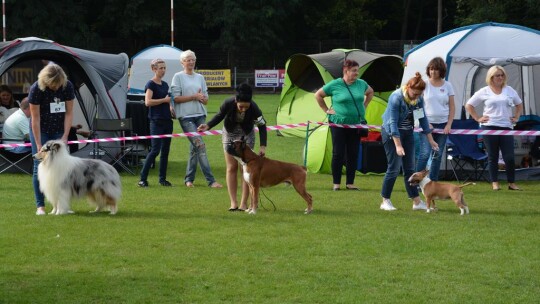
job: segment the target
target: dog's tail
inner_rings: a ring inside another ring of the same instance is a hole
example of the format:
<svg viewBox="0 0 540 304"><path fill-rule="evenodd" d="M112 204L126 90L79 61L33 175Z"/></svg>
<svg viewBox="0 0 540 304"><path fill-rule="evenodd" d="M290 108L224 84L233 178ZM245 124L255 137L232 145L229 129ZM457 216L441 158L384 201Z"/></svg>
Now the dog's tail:
<svg viewBox="0 0 540 304"><path fill-rule="evenodd" d="M461 188L471 185L475 185L477 184L473 182L469 182L458 186L460 188Z"/></svg>

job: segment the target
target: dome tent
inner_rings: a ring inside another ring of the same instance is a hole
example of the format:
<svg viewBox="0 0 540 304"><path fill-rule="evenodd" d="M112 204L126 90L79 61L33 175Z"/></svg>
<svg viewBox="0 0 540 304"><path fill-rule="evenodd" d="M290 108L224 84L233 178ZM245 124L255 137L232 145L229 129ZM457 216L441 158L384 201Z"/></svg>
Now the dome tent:
<svg viewBox="0 0 540 304"><path fill-rule="evenodd" d="M321 111L314 97L314 93L325 84L343 75L342 68L345 59L351 59L357 61L360 66L359 77L366 81L375 91L375 96L366 110L366 118L369 124L381 125L381 117L386 107L386 99L390 94L400 83L403 71L402 61L400 56L371 53L356 49L349 50L343 49L335 49L330 52L310 55L298 54L291 56L286 64L286 73L280 102L277 113L277 124L289 124L310 121L321 122L326 120L326 114ZM307 141L306 166L310 172L317 172L326 173L330 172L330 162L332 147L328 126L321 126L311 132ZM286 136L306 137L306 129L287 129L279 131ZM330 98L326 98L326 103L330 104Z"/></svg>
<svg viewBox="0 0 540 304"><path fill-rule="evenodd" d="M74 106L74 124L81 124L85 128L92 129L92 124L95 117L116 119L125 117L127 96L127 72L129 60L127 54L107 54L65 46L53 41L32 37L19 38L12 41L0 42L0 75L5 74L10 68L24 62L45 60L52 61L62 66L75 88L76 102ZM89 151L92 145L87 145L85 149L78 150L77 155L83 157L89 157Z"/></svg>
<svg viewBox="0 0 540 304"><path fill-rule="evenodd" d="M402 83L406 83L417 71L423 74L429 61L436 56L442 57L447 63L446 79L453 85L455 93L456 119L460 118L464 104L477 90L486 85L485 78L488 69L493 65L502 65L508 74L507 81L516 90L524 102L524 114L537 114L540 109L540 31L525 27L516 25L489 22L457 28L434 37L414 48L404 55L405 67Z"/></svg>
<svg viewBox="0 0 540 304"><path fill-rule="evenodd" d="M446 80L452 83L455 92L454 101L456 109L455 119L465 119L467 115L463 107L468 99L478 90L487 85L485 81L487 70L494 65L502 65L507 73L507 84L515 89L523 101L523 114L521 118L534 117L540 113L540 31L517 25L488 22L461 27L438 35L415 47L405 54L405 68L402 83L404 83L418 71L424 75L427 64L432 58L439 56L446 60L447 67ZM516 180L526 179L535 180L539 178L538 168L516 170ZM516 149L516 163L519 163L519 159L527 150L519 147L525 138L515 137ZM482 107L476 107L479 114L483 112ZM499 179L503 180L507 178L502 176L502 170L499 175ZM441 171L446 164L441 162Z"/></svg>
<svg viewBox="0 0 540 304"><path fill-rule="evenodd" d="M163 44L146 48L134 55L131 60L130 72L128 85L129 89L128 94L144 94L144 88L146 84L154 75L150 67L150 63L153 59L160 58L164 60L166 64L167 70L163 79L170 86L174 74L184 69L180 62L180 56L182 52L180 49L169 45L164 45Z"/></svg>

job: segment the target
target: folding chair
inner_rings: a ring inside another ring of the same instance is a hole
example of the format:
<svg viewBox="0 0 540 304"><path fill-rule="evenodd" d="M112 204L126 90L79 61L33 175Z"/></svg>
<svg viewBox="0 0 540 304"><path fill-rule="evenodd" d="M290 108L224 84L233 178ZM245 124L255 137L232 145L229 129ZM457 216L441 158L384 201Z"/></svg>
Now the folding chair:
<svg viewBox="0 0 540 304"><path fill-rule="evenodd" d="M482 180L488 181L485 175L488 162L487 161L487 153L480 147L484 142L476 135L449 134L446 147L447 158L450 162L455 178L459 183L460 179L464 182L471 180L475 181ZM478 129L479 127L477 122L471 119L464 120L454 120L452 124L452 129Z"/></svg>
<svg viewBox="0 0 540 304"><path fill-rule="evenodd" d="M0 148L0 174L6 172L24 173L27 174L32 175L33 167L33 161L31 156L31 152L21 153L15 153L8 151L3 148ZM20 142L20 139L4 139L0 138L0 143L5 144L16 142Z"/></svg>
<svg viewBox="0 0 540 304"><path fill-rule="evenodd" d="M94 158L98 158L105 156L109 158L111 165L121 169L135 176L135 172L130 167L131 165L138 166L138 159L136 162L130 161L129 157L135 155L139 155L141 152L138 144L136 140L132 144L124 140L119 141L103 142L95 142L93 152ZM117 137L136 136L132 131L132 118L125 118L123 119L94 119L93 126L93 138Z"/></svg>

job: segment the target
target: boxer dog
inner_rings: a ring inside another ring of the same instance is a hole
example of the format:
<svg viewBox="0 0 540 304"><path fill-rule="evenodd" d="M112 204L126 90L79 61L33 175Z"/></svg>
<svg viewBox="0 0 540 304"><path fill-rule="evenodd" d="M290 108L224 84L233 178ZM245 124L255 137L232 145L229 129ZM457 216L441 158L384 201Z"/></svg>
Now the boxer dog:
<svg viewBox="0 0 540 304"><path fill-rule="evenodd" d="M227 145L227 152L231 155L242 165L243 171L243 177L249 186L251 198L250 207L245 211L251 214L256 214L258 204L260 187L270 187L282 183L292 184L295 189L307 203L307 207L304 214L308 214L312 212L312 197L306 190L306 183L307 171L305 167L294 164L271 159L257 154L248 146L244 140L236 140Z"/></svg>
<svg viewBox="0 0 540 304"><path fill-rule="evenodd" d="M426 199L428 213L436 210L435 199L450 199L454 201L457 206L461 211L461 215L469 214L469 210L464 198L464 194L461 188L469 185L473 185L476 183L466 183L462 185L455 185L447 183L441 183L433 181L429 178L429 170L424 170L419 172L415 172L408 180L411 186L415 186L419 185L423 194Z"/></svg>

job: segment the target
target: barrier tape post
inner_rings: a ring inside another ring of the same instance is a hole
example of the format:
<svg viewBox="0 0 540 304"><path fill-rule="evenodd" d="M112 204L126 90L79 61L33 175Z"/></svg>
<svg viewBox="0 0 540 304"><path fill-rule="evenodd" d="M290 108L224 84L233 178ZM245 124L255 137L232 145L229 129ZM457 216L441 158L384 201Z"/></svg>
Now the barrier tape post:
<svg viewBox="0 0 540 304"><path fill-rule="evenodd" d="M308 147L309 133L309 129L310 121L308 121L307 124L306 128L306 132L304 154L304 166L307 167L307 161Z"/></svg>

